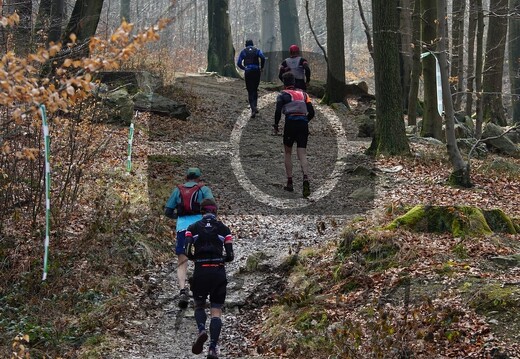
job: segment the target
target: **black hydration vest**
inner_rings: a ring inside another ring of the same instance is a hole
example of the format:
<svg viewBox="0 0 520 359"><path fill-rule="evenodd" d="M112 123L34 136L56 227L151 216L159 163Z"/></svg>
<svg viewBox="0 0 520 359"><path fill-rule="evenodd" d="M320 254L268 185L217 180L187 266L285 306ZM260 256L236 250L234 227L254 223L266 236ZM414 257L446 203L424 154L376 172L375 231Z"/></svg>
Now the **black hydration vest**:
<svg viewBox="0 0 520 359"><path fill-rule="evenodd" d="M245 48L245 53L244 64L245 66L254 64L258 66L258 49L253 46L249 46Z"/></svg>
<svg viewBox="0 0 520 359"><path fill-rule="evenodd" d="M196 230L196 235L194 238L194 257L196 262L211 262L213 261L222 262L223 260L224 237L219 233L221 228L221 223L214 218L204 218L203 220L196 222L197 229Z"/></svg>

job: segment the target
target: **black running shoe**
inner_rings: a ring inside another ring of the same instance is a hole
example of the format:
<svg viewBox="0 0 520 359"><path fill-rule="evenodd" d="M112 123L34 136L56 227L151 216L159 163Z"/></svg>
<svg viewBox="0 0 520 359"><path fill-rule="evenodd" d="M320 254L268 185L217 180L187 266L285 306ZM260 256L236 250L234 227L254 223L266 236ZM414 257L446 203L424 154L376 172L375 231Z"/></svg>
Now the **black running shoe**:
<svg viewBox="0 0 520 359"><path fill-rule="evenodd" d="M303 183L303 197L306 198L310 195L310 184L308 180L304 180Z"/></svg>
<svg viewBox="0 0 520 359"><path fill-rule="evenodd" d="M182 289L180 292L178 305L180 309L185 309L188 307L189 301L189 296L186 289Z"/></svg>
<svg viewBox="0 0 520 359"><path fill-rule="evenodd" d="M294 190L293 183L291 182L292 183L288 183L286 184L288 185L284 186L284 190L285 190L289 192L293 192Z"/></svg>
<svg viewBox="0 0 520 359"><path fill-rule="evenodd" d="M212 348L210 347L208 352L207 359L218 359L217 352L216 348Z"/></svg>
<svg viewBox="0 0 520 359"><path fill-rule="evenodd" d="M192 353L194 354L198 354L202 353L204 345L204 344L208 338L208 335L206 331L204 330L200 332L196 340L192 346Z"/></svg>

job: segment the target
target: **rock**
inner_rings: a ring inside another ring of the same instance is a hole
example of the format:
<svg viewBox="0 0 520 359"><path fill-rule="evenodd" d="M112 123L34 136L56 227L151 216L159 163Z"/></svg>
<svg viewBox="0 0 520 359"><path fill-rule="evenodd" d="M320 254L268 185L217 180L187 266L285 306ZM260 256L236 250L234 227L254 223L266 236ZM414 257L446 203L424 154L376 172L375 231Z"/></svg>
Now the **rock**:
<svg viewBox="0 0 520 359"><path fill-rule="evenodd" d="M365 201L363 200L369 201L374 200L375 196L374 188L370 187L362 187L354 190L349 196L349 198L352 198L361 201Z"/></svg>
<svg viewBox="0 0 520 359"><path fill-rule="evenodd" d="M175 101L154 93L147 93L139 92L133 97L134 105L134 110L147 111L158 113L177 118L184 120L188 118L190 114L185 104L182 104Z"/></svg>
<svg viewBox="0 0 520 359"><path fill-rule="evenodd" d="M462 123L470 130L473 135L475 131L475 125L472 118L469 116L464 116L463 122Z"/></svg>
<svg viewBox="0 0 520 359"><path fill-rule="evenodd" d="M477 141L475 138L458 138L457 140L457 144L460 150L465 152L466 154L470 154L469 153ZM472 153L472 157L479 158L484 158L487 156L488 152L486 145L482 142L480 142L475 148Z"/></svg>
<svg viewBox="0 0 520 359"><path fill-rule="evenodd" d="M416 135L414 134L418 133L418 129L416 125L409 125L405 127L405 131L407 135Z"/></svg>
<svg viewBox="0 0 520 359"><path fill-rule="evenodd" d="M457 123L454 125L455 137L458 138L468 138L473 137L473 132L463 123ZM445 131L445 126L443 126L443 131Z"/></svg>
<svg viewBox="0 0 520 359"><path fill-rule="evenodd" d="M520 130L518 127L516 130L509 132L505 135L510 141L516 144L520 144Z"/></svg>
<svg viewBox="0 0 520 359"><path fill-rule="evenodd" d="M358 132L357 137L373 137L375 130L376 123L375 119L370 118L370 116L365 114L363 115L357 116L353 118L353 121L357 124L358 128Z"/></svg>
<svg viewBox="0 0 520 359"><path fill-rule="evenodd" d="M429 137L422 137L413 135L408 137L410 142L420 143L425 144L435 145L444 146L445 144L441 141L437 139Z"/></svg>
<svg viewBox="0 0 520 359"><path fill-rule="evenodd" d="M162 79L158 76L152 74L146 71L107 71L98 73L98 78L102 84L106 84L110 88L124 87L127 88L128 92L133 95L140 91L151 92L162 86Z"/></svg>
<svg viewBox="0 0 520 359"><path fill-rule="evenodd" d="M490 210L484 210L483 212L484 216L492 231L495 232L505 233L512 234L516 234L517 232L514 225L512 221L502 210L498 209L494 209Z"/></svg>
<svg viewBox="0 0 520 359"><path fill-rule="evenodd" d="M100 95L102 106L100 110L100 119L105 122L129 126L134 115L134 104L126 88L122 87L115 91Z"/></svg>
<svg viewBox="0 0 520 359"><path fill-rule="evenodd" d="M497 256L491 257L488 259L497 264L508 268L519 267L520 265L520 254L514 254L516 255L502 256Z"/></svg>
<svg viewBox="0 0 520 359"><path fill-rule="evenodd" d="M487 145L497 150L498 152L509 155L516 158L520 158L520 150L519 146L514 143L505 135L501 136L505 131L502 127L492 123L487 123L484 129L482 134L482 138Z"/></svg>
<svg viewBox="0 0 520 359"><path fill-rule="evenodd" d="M470 206L431 206L419 205L414 207L404 215L397 218L388 225L385 229L395 229L400 227L404 227L419 232L442 233L447 232L452 233L454 237L474 236L491 234L492 231L483 213L479 208Z"/></svg>

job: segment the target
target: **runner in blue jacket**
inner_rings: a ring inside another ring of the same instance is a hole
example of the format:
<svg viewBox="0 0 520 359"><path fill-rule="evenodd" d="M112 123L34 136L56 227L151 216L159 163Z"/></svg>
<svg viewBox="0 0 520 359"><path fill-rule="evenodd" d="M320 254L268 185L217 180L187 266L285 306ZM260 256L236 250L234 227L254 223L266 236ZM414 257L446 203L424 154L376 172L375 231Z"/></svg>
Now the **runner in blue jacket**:
<svg viewBox="0 0 520 359"><path fill-rule="evenodd" d="M260 81L261 71L263 70L265 63L265 57L261 50L255 47L252 40L247 40L245 44L246 47L241 51L237 60L237 66L241 69L245 71L244 75L248 94L248 101L250 105L252 119L259 112L257 107L258 93L258 88Z"/></svg>

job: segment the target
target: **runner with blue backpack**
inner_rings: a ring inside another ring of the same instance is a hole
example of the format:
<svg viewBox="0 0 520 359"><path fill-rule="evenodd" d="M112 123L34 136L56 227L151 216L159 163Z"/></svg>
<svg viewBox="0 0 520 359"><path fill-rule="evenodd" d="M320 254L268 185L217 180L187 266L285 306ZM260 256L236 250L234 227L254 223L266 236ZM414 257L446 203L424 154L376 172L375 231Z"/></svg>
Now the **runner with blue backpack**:
<svg viewBox="0 0 520 359"><path fill-rule="evenodd" d="M248 93L248 100L251 110L251 118L254 118L259 111L257 107L258 93L258 87L260 82L261 72L263 70L265 63L265 57L261 50L255 47L252 40L248 39L245 43L245 48L241 51L237 60L237 66L241 69L245 71L244 76L246 84L246 88Z"/></svg>
<svg viewBox="0 0 520 359"><path fill-rule="evenodd" d="M188 168L186 175L186 183L180 184L174 189L165 206L165 215L169 218L176 219L176 246L175 251L178 258L177 275L180 291L178 306L183 309L188 307L189 301L189 291L186 287L188 262L188 259L185 253L185 239L186 229L192 224L202 219L200 204L203 199L214 198L211 189L202 182L200 168Z"/></svg>

